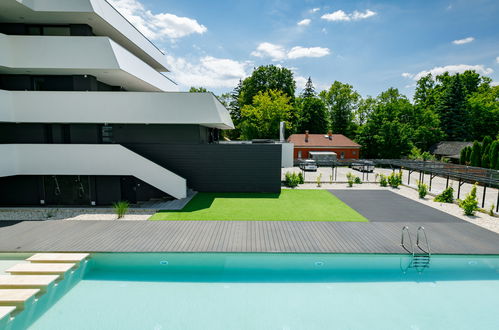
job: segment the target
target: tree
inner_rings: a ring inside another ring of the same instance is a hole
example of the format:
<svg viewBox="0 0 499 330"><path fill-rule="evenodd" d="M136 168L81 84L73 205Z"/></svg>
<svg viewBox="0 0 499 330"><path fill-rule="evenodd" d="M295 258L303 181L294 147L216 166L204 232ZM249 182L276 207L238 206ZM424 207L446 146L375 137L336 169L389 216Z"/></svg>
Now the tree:
<svg viewBox="0 0 499 330"><path fill-rule="evenodd" d="M306 84L301 96L303 99L307 98L311 98L316 97L317 93L316 95L315 89L312 82L311 77L309 77Z"/></svg>
<svg viewBox="0 0 499 330"><path fill-rule="evenodd" d="M230 115L236 129L230 130L225 135L231 139L238 139L241 134L241 128L240 126L242 121L240 101L240 98L242 83L241 79L237 86L227 95L226 102L226 106L229 111Z"/></svg>
<svg viewBox="0 0 499 330"><path fill-rule="evenodd" d="M474 141L470 158L470 165L473 166L480 167L481 165L481 145L478 141Z"/></svg>
<svg viewBox="0 0 499 330"><path fill-rule="evenodd" d="M469 128L469 119L466 112L465 95L464 87L459 74L456 74L450 81L450 82L444 90L437 106L437 111L439 115L442 128L448 140L457 141L462 141L467 140Z"/></svg>
<svg viewBox="0 0 499 330"><path fill-rule="evenodd" d="M245 105L251 105L255 96L260 92L265 92L271 90L276 90L280 91L288 97L291 105L294 101L296 84L294 80L292 71L286 68L273 65L269 65L265 66L260 66L254 70L250 77L247 77L242 83L239 100L241 107Z"/></svg>
<svg viewBox="0 0 499 330"><path fill-rule="evenodd" d="M478 91L468 97L467 102L469 115L471 119L470 123L471 125L470 131L472 139L482 140L486 135L495 136L499 130L499 86L492 87L484 83L479 87Z"/></svg>
<svg viewBox="0 0 499 330"><path fill-rule="evenodd" d="M246 139L271 138L275 139L279 138L279 123L284 120L288 128L292 129L292 124L290 121L292 114L293 108L290 104L290 97L278 90L271 90L263 92L261 91L253 98L252 105L245 105L241 110L242 119L241 126L242 137Z"/></svg>
<svg viewBox="0 0 499 330"><path fill-rule="evenodd" d="M360 99L355 115L355 119L357 123L357 125L361 126L365 124L367 120L370 116L373 111L376 104L376 100L372 97L368 96L364 99Z"/></svg>
<svg viewBox="0 0 499 330"><path fill-rule="evenodd" d="M351 85L342 83L336 80L327 91L321 91L320 96L326 105L330 113L331 123L333 132L339 134L343 134L347 136L353 136L355 126L354 123L354 114L357 110L360 98L360 94L355 91Z"/></svg>
<svg viewBox="0 0 499 330"><path fill-rule="evenodd" d="M461 149L460 154L460 159L459 161L461 165L465 165L466 164L467 148L466 146L465 148Z"/></svg>
<svg viewBox="0 0 499 330"><path fill-rule="evenodd" d="M497 141L492 142L490 149L489 157L490 161L490 168L498 170L499 168L499 140L495 140Z"/></svg>
<svg viewBox="0 0 499 330"><path fill-rule="evenodd" d="M190 93L204 93L209 92L206 88L202 87L191 87L189 90Z"/></svg>
<svg viewBox="0 0 499 330"><path fill-rule="evenodd" d="M328 117L326 108L324 104L321 99L316 98L312 97L307 97L300 101L300 106L298 127L297 131L302 132L306 130L313 134L325 134L328 129Z"/></svg>

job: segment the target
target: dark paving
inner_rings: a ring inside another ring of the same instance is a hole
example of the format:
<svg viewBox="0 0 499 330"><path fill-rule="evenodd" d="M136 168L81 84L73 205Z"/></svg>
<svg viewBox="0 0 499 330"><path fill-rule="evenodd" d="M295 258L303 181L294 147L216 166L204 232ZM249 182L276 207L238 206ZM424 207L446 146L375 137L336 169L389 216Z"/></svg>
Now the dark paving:
<svg viewBox="0 0 499 330"><path fill-rule="evenodd" d="M277 252L300 253L408 253L400 245L401 228L405 225L409 225L414 241L416 236L416 229L421 225L425 226L431 245L432 253L443 254L499 254L499 235L469 223L446 223L344 222L244 221L69 221L54 220L41 222L35 221L27 221L0 228L0 252L69 252L73 251L98 252Z"/></svg>
<svg viewBox="0 0 499 330"><path fill-rule="evenodd" d="M388 190L328 190L334 195L368 219L373 222L403 222L446 223L461 223L463 220L436 209L397 194Z"/></svg>

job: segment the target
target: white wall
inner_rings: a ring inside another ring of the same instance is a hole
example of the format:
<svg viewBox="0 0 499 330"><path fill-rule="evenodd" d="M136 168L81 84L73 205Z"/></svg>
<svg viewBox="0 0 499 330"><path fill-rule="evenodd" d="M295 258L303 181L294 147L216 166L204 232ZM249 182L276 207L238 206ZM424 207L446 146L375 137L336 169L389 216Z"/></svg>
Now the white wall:
<svg viewBox="0 0 499 330"><path fill-rule="evenodd" d="M292 143L282 143L282 156L281 167L285 168L288 167L293 167L293 158L294 144Z"/></svg>
<svg viewBox="0 0 499 330"><path fill-rule="evenodd" d="M195 93L179 92L157 93L135 92L62 92L4 91L0 90L0 122L41 123L116 123L167 124L196 124L224 129L230 129L234 127L227 109L210 93Z"/></svg>
<svg viewBox="0 0 499 330"><path fill-rule="evenodd" d="M151 185L176 198L185 198L187 188L185 179L120 145L55 144L2 144L0 148L0 176L29 175L131 175Z"/></svg>

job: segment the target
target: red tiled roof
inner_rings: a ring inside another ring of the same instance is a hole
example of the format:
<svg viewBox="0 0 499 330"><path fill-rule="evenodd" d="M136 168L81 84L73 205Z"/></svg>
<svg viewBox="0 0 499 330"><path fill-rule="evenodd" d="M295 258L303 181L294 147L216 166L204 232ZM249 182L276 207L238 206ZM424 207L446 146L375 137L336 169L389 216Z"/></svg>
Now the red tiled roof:
<svg viewBox="0 0 499 330"><path fill-rule="evenodd" d="M288 142L294 143L295 147L357 147L357 148L361 146L348 138L341 134L333 134L330 141L326 134L309 134L308 142L305 142L305 134L293 134L288 138Z"/></svg>

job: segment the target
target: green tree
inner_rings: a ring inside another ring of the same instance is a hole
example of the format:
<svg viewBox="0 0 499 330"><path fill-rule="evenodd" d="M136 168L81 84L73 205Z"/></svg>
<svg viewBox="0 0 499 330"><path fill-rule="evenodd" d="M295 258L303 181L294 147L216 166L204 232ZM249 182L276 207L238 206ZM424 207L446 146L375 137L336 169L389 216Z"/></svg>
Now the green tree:
<svg viewBox="0 0 499 330"><path fill-rule="evenodd" d="M328 117L326 108L324 104L321 99L316 98L312 97L307 97L300 101L300 106L298 127L297 131L302 132L306 130L313 134L325 134L328 129Z"/></svg>
<svg viewBox="0 0 499 330"><path fill-rule="evenodd" d="M462 141L467 140L469 128L469 118L466 110L465 97L465 90L459 74L456 74L450 81L443 91L437 106L437 111L439 115L442 128L445 134L446 139L454 141Z"/></svg>
<svg viewBox="0 0 499 330"><path fill-rule="evenodd" d="M335 81L327 91L321 91L320 96L326 105L330 113L331 123L333 132L339 134L343 134L347 136L352 136L355 130L354 119L354 114L356 113L360 99L360 94L354 90L352 85L347 84Z"/></svg>
<svg viewBox="0 0 499 330"><path fill-rule="evenodd" d="M303 99L308 98L312 98L317 96L315 89L312 82L311 77L309 77L306 84L301 96Z"/></svg>
<svg viewBox="0 0 499 330"><path fill-rule="evenodd" d="M460 164L465 165L467 160L466 161L467 151L467 147L463 148L460 152Z"/></svg>
<svg viewBox="0 0 499 330"><path fill-rule="evenodd" d="M283 67L278 67L274 65L269 65L256 68L250 76L243 80L240 92L239 102L241 107L247 105L251 105L256 95L260 92L265 92L271 90L276 90L280 91L288 97L291 105L294 101L296 85L293 77L293 73L288 69Z"/></svg>
<svg viewBox="0 0 499 330"><path fill-rule="evenodd" d="M498 170L499 168L499 140L495 140L497 141L492 142L490 149L489 157L490 161L490 168Z"/></svg>
<svg viewBox="0 0 499 330"><path fill-rule="evenodd" d="M358 126L361 126L365 124L367 120L370 116L373 111L376 104L376 99L370 96L365 97L367 98L360 99L355 116L356 121Z"/></svg>
<svg viewBox="0 0 499 330"><path fill-rule="evenodd" d="M189 90L190 93L204 93L209 92L206 88L202 87L191 87Z"/></svg>
<svg viewBox="0 0 499 330"><path fill-rule="evenodd" d="M481 150L481 145L478 141L474 141L470 158L470 165L473 166L480 167L481 165L481 155L482 157Z"/></svg>
<svg viewBox="0 0 499 330"><path fill-rule="evenodd" d="M252 105L245 105L241 110L242 119L241 126L242 138L247 139L271 138L275 139L279 138L279 123L282 121L286 122L286 127L293 129L290 119L292 116L293 107L290 103L290 97L281 91L277 90L270 90L263 92L261 91L253 98Z"/></svg>
<svg viewBox="0 0 499 330"><path fill-rule="evenodd" d="M230 93L224 94L226 97L226 103L225 105L229 111L230 115L235 127L235 129L227 131L226 136L231 139L236 139L240 138L241 132L241 128L240 126L242 121L240 101L240 95L241 91L242 81L240 80L238 84Z"/></svg>

